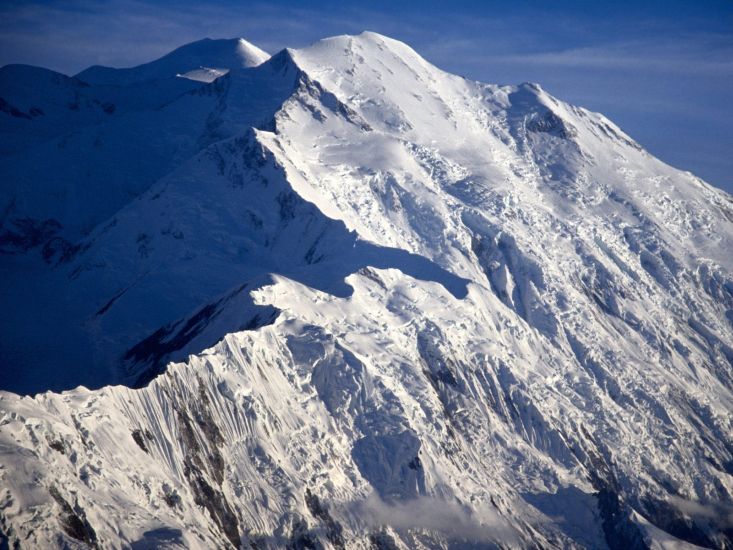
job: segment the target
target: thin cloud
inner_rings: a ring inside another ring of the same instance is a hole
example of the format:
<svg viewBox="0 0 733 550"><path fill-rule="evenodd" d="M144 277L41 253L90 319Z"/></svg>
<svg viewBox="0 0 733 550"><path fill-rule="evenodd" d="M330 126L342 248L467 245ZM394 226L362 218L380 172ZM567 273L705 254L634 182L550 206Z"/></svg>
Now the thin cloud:
<svg viewBox="0 0 733 550"><path fill-rule="evenodd" d="M694 43L681 44L678 42L666 48L660 48L658 44L647 41L636 41L632 42L598 47L587 47L551 52L542 52L530 54L511 55L492 58L492 62L498 63L538 65L560 67L606 69L640 70L670 73L725 75L733 75L733 48L728 47L717 50L702 50Z"/></svg>
<svg viewBox="0 0 733 550"><path fill-rule="evenodd" d="M704 504L672 496L668 499L677 509L694 520L700 521L701 520L712 523L714 525L721 528L729 528L733 527L733 504L725 504L721 503L713 504Z"/></svg>
<svg viewBox="0 0 733 550"><path fill-rule="evenodd" d="M417 529L440 533L449 539L456 539L477 542L491 542L496 544L517 545L521 542L517 532L507 521L494 511L485 511L480 518L456 503L433 497L420 497L406 501L388 503L380 499L376 494L372 494L369 498L352 506L363 522L373 528L391 527L397 530L406 530Z"/></svg>

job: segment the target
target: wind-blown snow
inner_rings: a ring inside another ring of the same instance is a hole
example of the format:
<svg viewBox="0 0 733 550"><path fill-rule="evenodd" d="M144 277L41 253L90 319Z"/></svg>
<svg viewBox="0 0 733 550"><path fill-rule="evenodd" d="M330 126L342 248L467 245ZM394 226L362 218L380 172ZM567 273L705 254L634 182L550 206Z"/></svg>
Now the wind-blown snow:
<svg viewBox="0 0 733 550"><path fill-rule="evenodd" d="M13 183L3 190L2 320L3 388L23 394L61 388L32 397L0 392L0 524L9 541L35 546L176 547L474 548L491 546L616 548L727 547L733 540L728 514L733 496L733 201L729 195L656 160L604 116L557 101L537 85L497 86L469 81L434 68L406 45L373 33L326 39L301 50L285 50L251 68L235 68L210 83L172 78L196 86L161 105L96 120L93 112L74 131L3 157L0 172ZM208 70L218 64L203 62L174 74ZM10 112L0 131L18 133Z"/></svg>

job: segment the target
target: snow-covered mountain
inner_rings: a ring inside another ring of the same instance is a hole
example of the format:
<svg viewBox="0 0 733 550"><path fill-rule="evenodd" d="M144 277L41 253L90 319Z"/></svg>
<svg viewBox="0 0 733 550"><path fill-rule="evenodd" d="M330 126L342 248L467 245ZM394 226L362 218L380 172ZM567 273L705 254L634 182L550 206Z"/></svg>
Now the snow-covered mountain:
<svg viewBox="0 0 733 550"><path fill-rule="evenodd" d="M155 61L135 67L120 69L101 66L92 66L78 74L76 78L93 85L112 86L123 86L178 76L206 82L210 82L232 69L253 67L261 64L270 57L266 52L242 38L213 40L207 38L181 47Z"/></svg>
<svg viewBox="0 0 733 550"><path fill-rule="evenodd" d="M326 39L302 50L284 50L270 57L242 41L205 41L185 46L156 62L123 72L92 68L72 79L33 68L2 68L0 133L23 141L2 151L2 287L0 429L0 533L10 547L371 548L628 548L733 547L733 198L653 157L604 116L563 103L534 84L498 86L468 81L435 68L404 44L373 33ZM102 100L112 89L125 109L108 114L91 99L57 127L29 114L34 105L63 106L69 93ZM36 80L36 96L21 104L18 83Z"/></svg>

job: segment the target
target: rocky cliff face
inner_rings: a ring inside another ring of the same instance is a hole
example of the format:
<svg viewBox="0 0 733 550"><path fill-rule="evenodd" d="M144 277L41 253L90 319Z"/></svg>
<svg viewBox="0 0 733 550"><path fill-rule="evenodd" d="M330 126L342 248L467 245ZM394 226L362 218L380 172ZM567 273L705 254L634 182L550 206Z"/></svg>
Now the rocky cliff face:
<svg viewBox="0 0 733 550"><path fill-rule="evenodd" d="M120 208L109 198L112 215L85 233L44 211L48 176L36 176L20 202L8 191L4 229L23 219L21 204L34 205L33 221L55 219L28 245L2 257L10 288L2 297L10 328L4 337L3 386L24 394L55 387L69 391L25 397L0 393L0 520L6 542L30 547L477 548L481 547L644 548L686 543L723 549L733 544L733 244L733 202L728 195L653 158L604 116L562 103L533 84L499 87L465 80L436 69L403 44L372 33L324 40L302 50L284 50L255 68L234 68L210 84L200 83L150 116L143 109L119 121L84 124L71 150L86 152L85 136L138 128L135 148L158 147L145 178L129 188L132 171L116 182L136 198ZM92 152L85 162L100 170L116 167L108 152ZM12 174L40 149L2 159ZM81 211L93 213L84 193L67 192ZM76 157L54 152L54 162L71 166ZM90 177L89 187L99 193L105 182ZM46 304L28 299L40 292Z"/></svg>

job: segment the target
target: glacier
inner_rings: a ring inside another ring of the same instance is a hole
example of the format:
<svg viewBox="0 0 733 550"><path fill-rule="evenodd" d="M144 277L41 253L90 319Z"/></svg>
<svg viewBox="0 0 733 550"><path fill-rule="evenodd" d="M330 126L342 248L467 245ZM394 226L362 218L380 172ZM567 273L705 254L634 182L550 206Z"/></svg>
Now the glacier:
<svg viewBox="0 0 733 550"><path fill-rule="evenodd" d="M242 39L196 42L132 70L92 67L73 78L30 66L0 68L0 212L0 305L0 545L25 548L729 548L733 546L733 197L656 159L606 117L562 102L534 84L507 86L475 82L439 70L401 42L367 31L269 55Z"/></svg>

